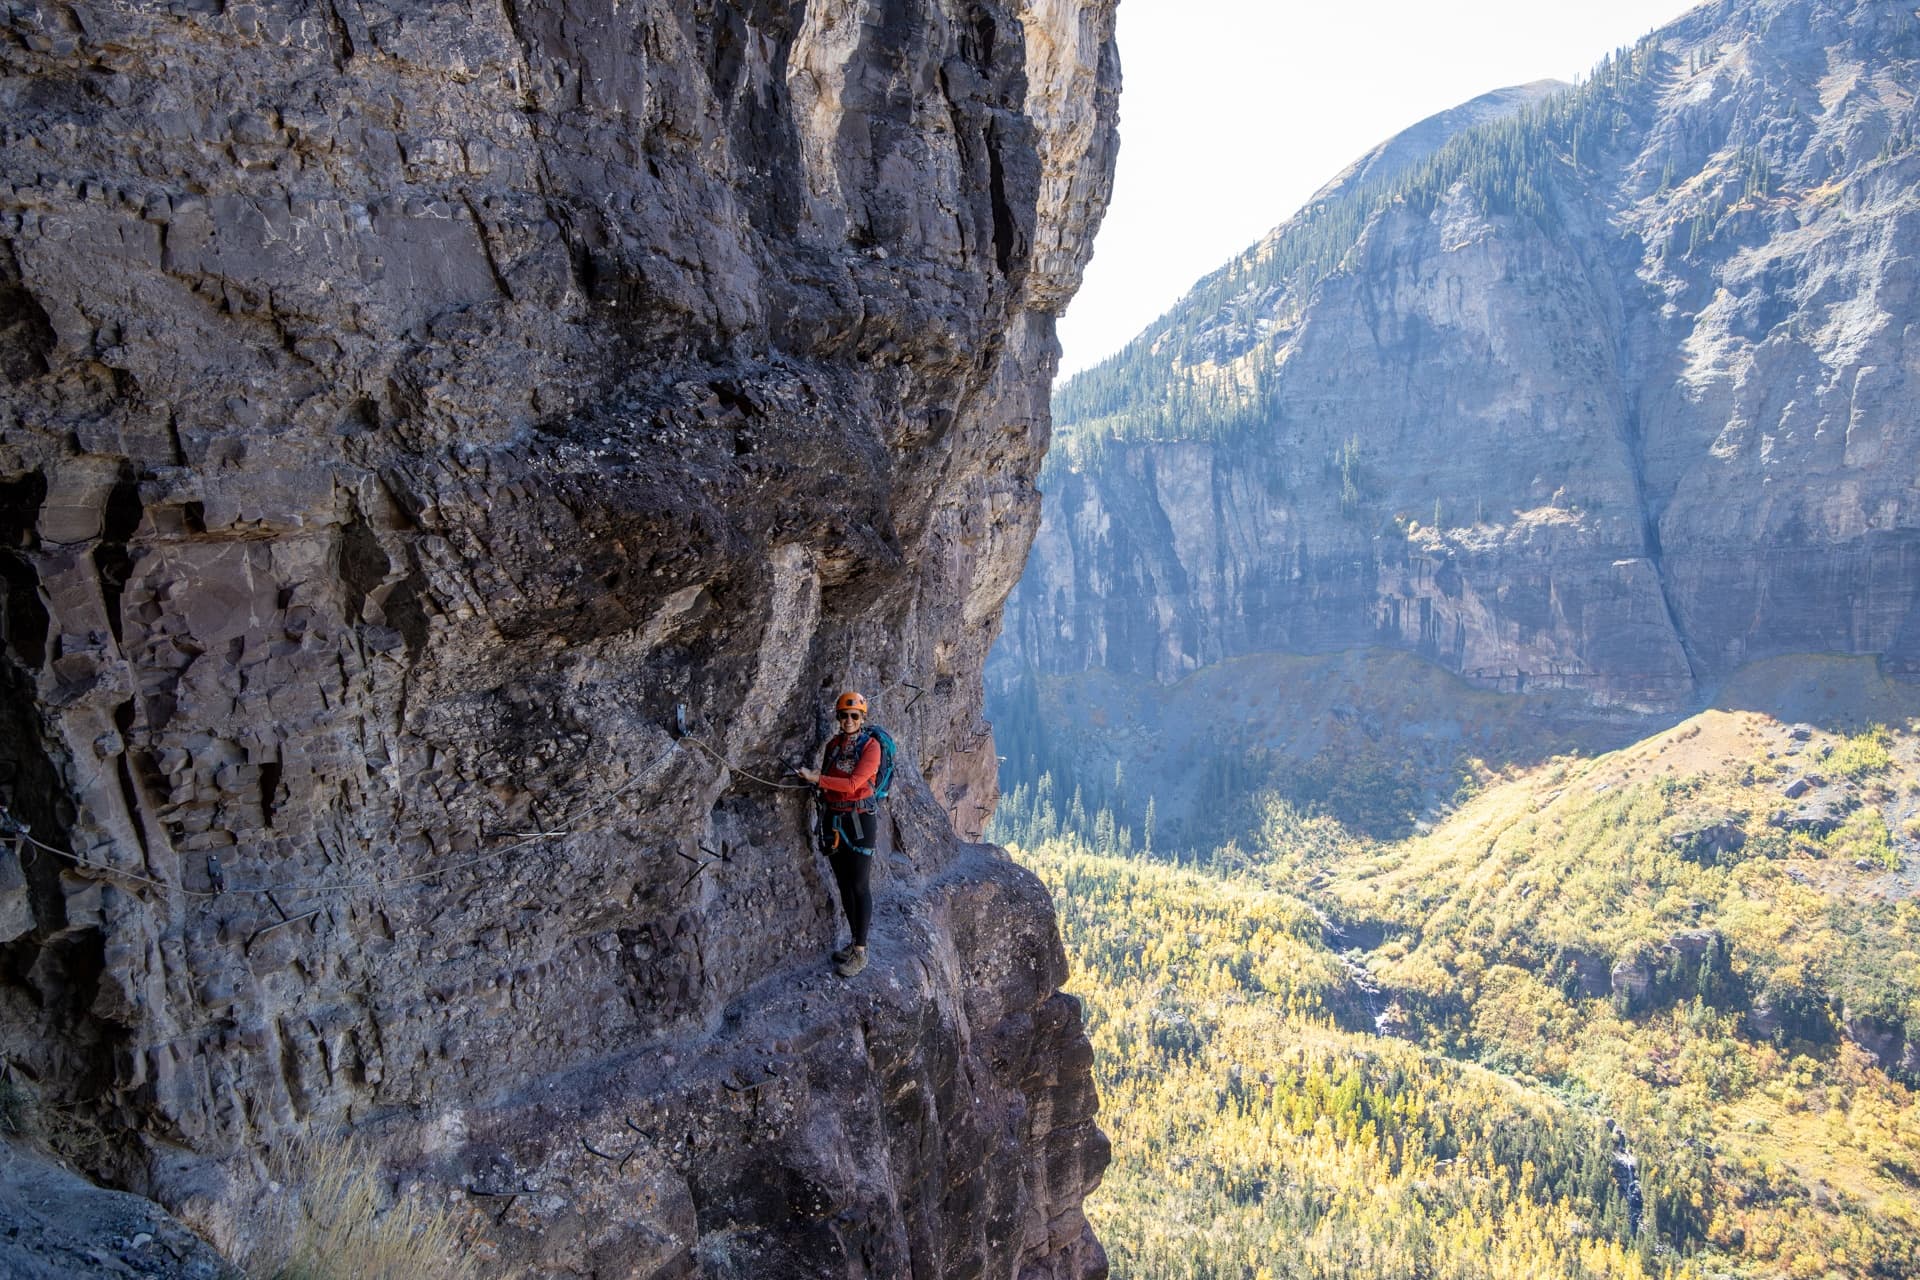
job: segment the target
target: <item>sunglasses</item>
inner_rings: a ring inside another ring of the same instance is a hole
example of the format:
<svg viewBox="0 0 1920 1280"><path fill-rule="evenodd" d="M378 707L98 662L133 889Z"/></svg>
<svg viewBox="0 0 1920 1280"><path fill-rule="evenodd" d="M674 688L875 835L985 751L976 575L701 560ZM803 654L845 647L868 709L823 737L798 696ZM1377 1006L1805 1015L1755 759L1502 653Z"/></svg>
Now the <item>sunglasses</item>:
<svg viewBox="0 0 1920 1280"><path fill-rule="evenodd" d="M835 712L835 718L839 720L858 720L862 718L862 713L848 711L846 712Z"/></svg>

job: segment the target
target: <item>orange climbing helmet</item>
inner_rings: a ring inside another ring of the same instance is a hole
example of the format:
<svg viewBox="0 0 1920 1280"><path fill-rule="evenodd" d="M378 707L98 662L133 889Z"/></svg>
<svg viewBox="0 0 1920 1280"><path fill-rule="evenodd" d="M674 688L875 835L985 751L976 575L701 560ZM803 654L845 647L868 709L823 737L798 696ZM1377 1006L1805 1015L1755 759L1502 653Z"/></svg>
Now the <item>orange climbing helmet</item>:
<svg viewBox="0 0 1920 1280"><path fill-rule="evenodd" d="M835 708L836 715L845 712L856 712L864 718L868 711L868 704L866 700L859 692L849 690L841 694L836 701Z"/></svg>

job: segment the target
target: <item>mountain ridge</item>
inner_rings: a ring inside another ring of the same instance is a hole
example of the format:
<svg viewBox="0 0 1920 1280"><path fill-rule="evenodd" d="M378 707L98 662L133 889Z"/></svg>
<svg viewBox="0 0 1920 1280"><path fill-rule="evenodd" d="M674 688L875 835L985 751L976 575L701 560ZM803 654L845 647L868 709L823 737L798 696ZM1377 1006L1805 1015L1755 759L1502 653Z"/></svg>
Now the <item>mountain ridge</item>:
<svg viewBox="0 0 1920 1280"><path fill-rule="evenodd" d="M1458 135L1390 185L1343 191L1213 274L1123 352L1058 391L1059 443L1043 475L1049 496L1028 574L1014 595L998 670L1074 671L1100 665L1165 681L1238 652L1328 652L1366 643L1406 647L1490 689L1573 689L1598 705L1650 712L1684 707L1741 664L1775 652L1877 652L1898 667L1920 663L1920 510L1907 483L1917 445L1902 392L1916 359L1897 322L1910 300L1913 72L1920 31L1912 13L1870 4L1750 0L1704 7L1603 63L1583 85Z"/></svg>
<svg viewBox="0 0 1920 1280"><path fill-rule="evenodd" d="M1425 159L1459 133L1511 115L1551 95L1572 88L1567 82L1545 78L1492 90L1432 114L1400 130L1359 157L1310 196L1304 207L1312 206L1368 184L1389 182ZM1280 233L1277 227L1263 241Z"/></svg>

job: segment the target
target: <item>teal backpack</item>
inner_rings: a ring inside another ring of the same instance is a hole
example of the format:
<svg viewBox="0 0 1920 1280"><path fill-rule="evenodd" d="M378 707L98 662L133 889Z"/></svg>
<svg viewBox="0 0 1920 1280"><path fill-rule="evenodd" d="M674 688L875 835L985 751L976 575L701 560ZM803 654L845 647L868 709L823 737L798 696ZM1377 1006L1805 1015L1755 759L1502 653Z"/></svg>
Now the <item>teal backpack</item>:
<svg viewBox="0 0 1920 1280"><path fill-rule="evenodd" d="M879 769L875 777L873 794L868 799L875 804L887 798L895 768L897 749L895 741L886 730L877 725L868 724L862 731L862 737L856 741L856 751L864 751L867 735L879 740L882 753Z"/></svg>

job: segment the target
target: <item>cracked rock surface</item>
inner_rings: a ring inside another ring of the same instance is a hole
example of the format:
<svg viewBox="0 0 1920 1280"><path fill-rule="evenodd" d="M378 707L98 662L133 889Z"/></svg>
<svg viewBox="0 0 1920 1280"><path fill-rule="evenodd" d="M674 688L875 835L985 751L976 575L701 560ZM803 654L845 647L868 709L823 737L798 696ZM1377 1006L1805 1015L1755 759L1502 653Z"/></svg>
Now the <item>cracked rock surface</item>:
<svg viewBox="0 0 1920 1280"><path fill-rule="evenodd" d="M396 1180L457 1210L490 1268L588 1276L1096 1277L1106 1266L1079 1207L1104 1165L1087 1049L1045 892L976 836L993 801L994 749L980 710L980 669L1035 529L1056 314L1075 289L1111 184L1117 75L1110 0L379 3L24 3L7 7L0 53L0 789L50 853L0 860L0 1054L51 1103L82 1106L117 1138L92 1173L158 1200L225 1247L245 1246L261 1154L292 1134L348 1128L377 1142ZM882 835L873 966L846 984L825 967L840 917L800 791L766 785L818 749L826 700L857 686L906 750Z"/></svg>

